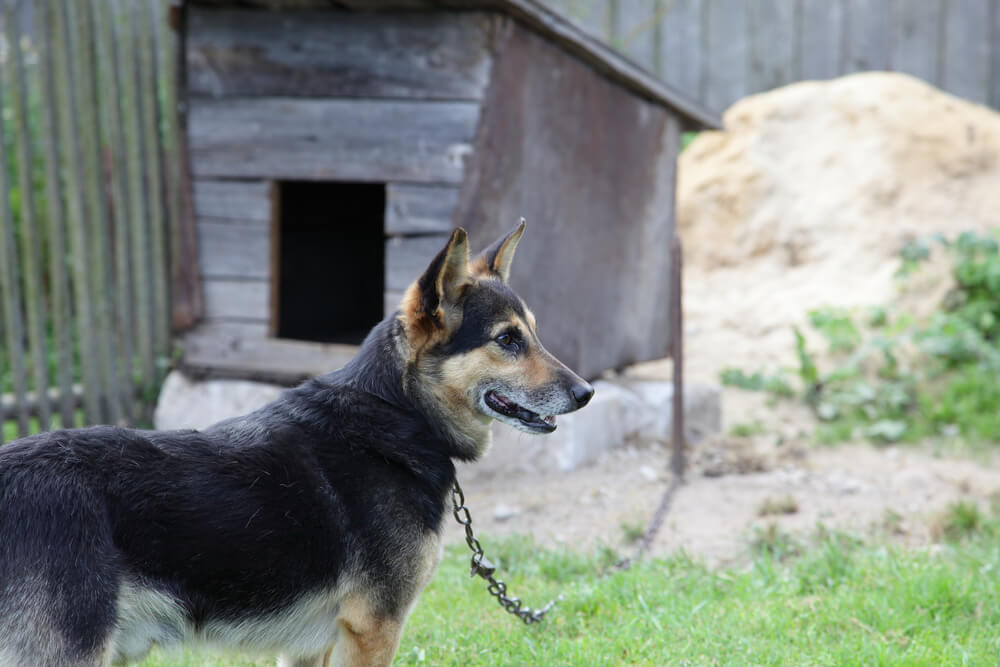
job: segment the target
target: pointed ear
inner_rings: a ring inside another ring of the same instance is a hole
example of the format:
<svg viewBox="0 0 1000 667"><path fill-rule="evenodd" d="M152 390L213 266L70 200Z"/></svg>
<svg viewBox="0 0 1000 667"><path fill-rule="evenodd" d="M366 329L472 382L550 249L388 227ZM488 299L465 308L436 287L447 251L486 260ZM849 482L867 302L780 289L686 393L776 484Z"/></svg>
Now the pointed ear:
<svg viewBox="0 0 1000 667"><path fill-rule="evenodd" d="M473 270L480 273L491 272L499 276L504 283L508 282L511 265L517 245L525 229L525 221L522 217L517 227L482 251L473 262Z"/></svg>
<svg viewBox="0 0 1000 667"><path fill-rule="evenodd" d="M431 262L425 272L415 283L420 295L421 308L425 314L436 320L440 324L446 324L441 316L446 314L447 307L455 304L469 278L469 256L467 235L464 229L458 228L452 234L447 244Z"/></svg>

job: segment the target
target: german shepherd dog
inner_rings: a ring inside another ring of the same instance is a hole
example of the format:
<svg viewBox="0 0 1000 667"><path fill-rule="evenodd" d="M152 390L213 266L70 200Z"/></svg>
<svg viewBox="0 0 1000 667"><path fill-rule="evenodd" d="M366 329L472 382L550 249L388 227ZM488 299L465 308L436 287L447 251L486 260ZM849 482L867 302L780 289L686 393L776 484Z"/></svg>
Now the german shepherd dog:
<svg viewBox="0 0 1000 667"><path fill-rule="evenodd" d="M475 460L490 446L490 422L497 420L532 434L554 431L556 415L579 409L589 401L594 389L547 352L539 342L532 313L507 285L511 261L524 228L523 223L470 262L466 232L458 228L421 277L408 288L398 310L372 329L354 359L344 368L306 382L255 412L197 431L142 431L103 426L34 435L0 448L0 666L103 666L139 660L155 645L172 646L193 642L279 656L279 665L389 665L396 653L404 622L441 558L441 529L455 475L453 460Z"/></svg>

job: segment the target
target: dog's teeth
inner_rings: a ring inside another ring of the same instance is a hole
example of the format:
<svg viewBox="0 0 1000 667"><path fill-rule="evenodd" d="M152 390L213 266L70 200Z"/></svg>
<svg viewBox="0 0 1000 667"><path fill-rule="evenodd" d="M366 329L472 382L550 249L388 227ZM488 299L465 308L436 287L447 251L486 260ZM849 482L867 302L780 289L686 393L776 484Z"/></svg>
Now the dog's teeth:
<svg viewBox="0 0 1000 667"><path fill-rule="evenodd" d="M543 421L550 425L554 425L556 422L556 417L552 415L547 416L543 417Z"/></svg>

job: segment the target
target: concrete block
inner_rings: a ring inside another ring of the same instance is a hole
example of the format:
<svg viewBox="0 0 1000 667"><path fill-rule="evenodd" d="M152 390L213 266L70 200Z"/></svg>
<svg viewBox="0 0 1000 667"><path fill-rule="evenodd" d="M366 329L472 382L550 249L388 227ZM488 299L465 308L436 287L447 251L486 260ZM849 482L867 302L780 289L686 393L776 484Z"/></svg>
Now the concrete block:
<svg viewBox="0 0 1000 667"><path fill-rule="evenodd" d="M276 399L284 387L264 383L233 380L192 380L179 371L172 371L168 376L161 390L154 413L154 424L157 429L200 429L227 418L246 414Z"/></svg>

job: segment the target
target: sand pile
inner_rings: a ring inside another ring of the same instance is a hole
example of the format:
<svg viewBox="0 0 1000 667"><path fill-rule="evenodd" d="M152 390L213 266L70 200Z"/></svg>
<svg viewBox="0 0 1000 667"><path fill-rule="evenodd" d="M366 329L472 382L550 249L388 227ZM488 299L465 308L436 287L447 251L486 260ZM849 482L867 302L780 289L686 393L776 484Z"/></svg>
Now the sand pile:
<svg viewBox="0 0 1000 667"><path fill-rule="evenodd" d="M745 99L726 111L723 132L701 133L681 156L678 186L678 227L685 244L685 308L689 373L697 379L715 380L720 367L737 366L748 370L794 364L791 325L805 323L807 309L828 306L884 305L897 296L898 252L907 240L937 232L948 234L1000 227L1000 114L946 94L913 78L895 73L864 73L826 82L804 82Z"/></svg>

